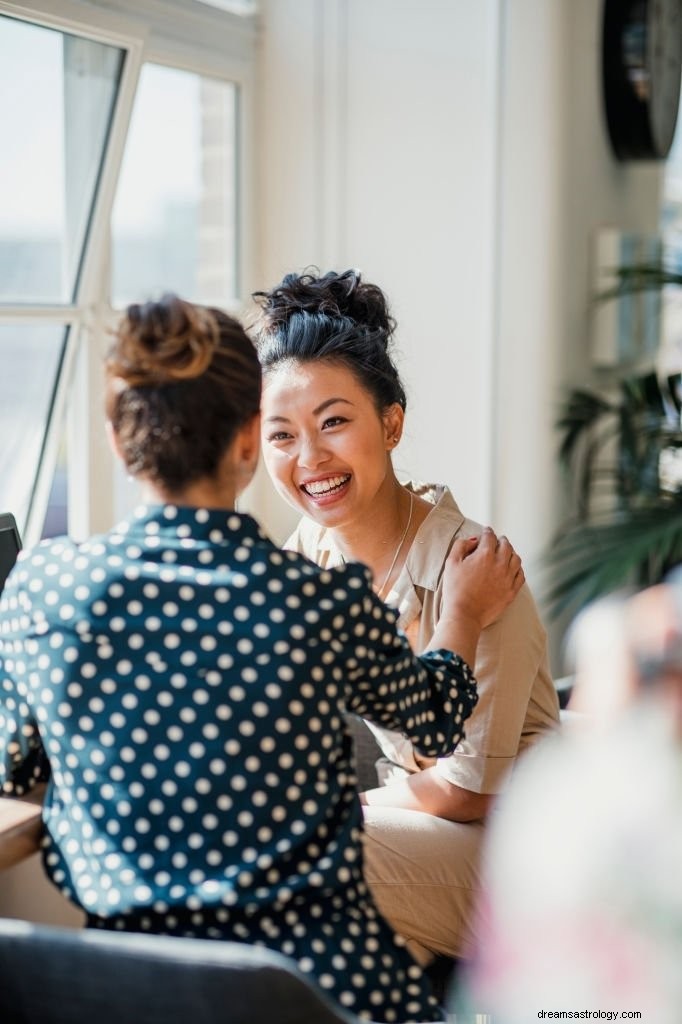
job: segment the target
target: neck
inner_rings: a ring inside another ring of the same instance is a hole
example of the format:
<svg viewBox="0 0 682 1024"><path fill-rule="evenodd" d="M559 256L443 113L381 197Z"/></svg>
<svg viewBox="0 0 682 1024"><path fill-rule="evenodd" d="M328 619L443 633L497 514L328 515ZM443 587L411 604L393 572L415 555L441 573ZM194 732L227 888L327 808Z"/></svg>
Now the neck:
<svg viewBox="0 0 682 1024"><path fill-rule="evenodd" d="M384 577L395 555L397 546L405 531L410 514L411 494L401 486L395 477L391 476L373 504L371 522L352 523L329 530L335 545L340 551L346 561L361 561L371 569L379 584ZM402 554L409 550L410 536L405 536Z"/></svg>
<svg viewBox="0 0 682 1024"><path fill-rule="evenodd" d="M225 482L203 479L177 490L171 490L145 480L142 485L142 500L151 504L164 504L168 503L191 508L222 509L233 509L236 503L237 495L236 487Z"/></svg>

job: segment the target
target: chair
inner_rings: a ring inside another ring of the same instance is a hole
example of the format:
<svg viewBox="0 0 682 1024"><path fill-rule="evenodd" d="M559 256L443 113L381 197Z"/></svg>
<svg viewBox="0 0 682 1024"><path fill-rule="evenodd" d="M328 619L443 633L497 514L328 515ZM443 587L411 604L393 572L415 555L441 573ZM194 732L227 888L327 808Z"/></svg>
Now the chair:
<svg viewBox="0 0 682 1024"><path fill-rule="evenodd" d="M357 1018L333 1004L285 955L233 942L57 928L0 918L0 1021L4 1024L172 1024L357 1024Z"/></svg>
<svg viewBox="0 0 682 1024"><path fill-rule="evenodd" d="M382 753L373 734L363 719L349 712L346 716L346 722L353 740L355 763L358 780L358 787L362 791L377 787L379 783L376 767L377 760L381 757Z"/></svg>
<svg viewBox="0 0 682 1024"><path fill-rule="evenodd" d="M566 709L570 699L575 681L575 678L573 674L563 676L554 680L554 684L558 696L560 708L562 710Z"/></svg>

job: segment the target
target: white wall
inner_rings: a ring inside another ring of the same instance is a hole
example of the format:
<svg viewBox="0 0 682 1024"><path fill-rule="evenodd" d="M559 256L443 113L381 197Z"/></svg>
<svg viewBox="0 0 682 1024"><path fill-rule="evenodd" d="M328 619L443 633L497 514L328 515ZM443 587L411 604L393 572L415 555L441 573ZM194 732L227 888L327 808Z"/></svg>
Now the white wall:
<svg viewBox="0 0 682 1024"><path fill-rule="evenodd" d="M408 390L408 420L396 465L406 475L447 480L471 514L489 517L492 432L490 378L493 309L489 298L495 258L498 24L497 3L477 0L457 4L435 0L274 0L265 4L262 61L262 223L262 283L273 284L287 271L315 263L322 269L356 267L386 290L399 323L397 353ZM273 534L281 536L281 504L265 508L266 523ZM432 356L440 369L434 374Z"/></svg>
<svg viewBox="0 0 682 1024"><path fill-rule="evenodd" d="M553 426L565 387L598 381L590 359L590 299L591 243L596 228L609 224L633 231L656 232L658 224L661 166L651 163L619 164L610 153L601 94L601 3L596 0L516 0L507 4L504 28L503 102L500 188L499 289L496 298L499 321L498 352L495 382L498 399L497 443L494 461L494 515L526 555L530 574L541 595L546 577L540 570L540 554L562 520L565 493L556 462L557 437ZM557 625L552 631L555 673L565 671L560 654L560 630Z"/></svg>
<svg viewBox="0 0 682 1024"><path fill-rule="evenodd" d="M324 269L356 266L387 291L399 323L397 341L409 399L406 437L396 456L396 467L406 475L448 482L466 513L507 532L523 555L537 594L543 590L538 557L560 520L562 503L553 426L563 385L591 381L587 323L590 243L593 230L604 222L633 230L656 231L661 172L657 165L619 165L610 155L600 96L601 0L264 0L261 47L261 285L272 285L284 272L313 263ZM261 479L256 506L273 536L283 537L294 519Z"/></svg>
<svg viewBox="0 0 682 1024"><path fill-rule="evenodd" d="M500 254L498 395L499 411L495 482L496 508L515 537L525 537L527 549L533 551L533 537L543 538L561 511L553 472L555 438L551 429L563 385L588 382L594 377L589 352L589 293L591 236L600 225L613 224L626 230L657 231L661 169L655 164L618 164L610 154L601 100L600 55L600 4L595 0L567 0L541 3L536 0L513 0L514 17L506 21L501 192Z"/></svg>

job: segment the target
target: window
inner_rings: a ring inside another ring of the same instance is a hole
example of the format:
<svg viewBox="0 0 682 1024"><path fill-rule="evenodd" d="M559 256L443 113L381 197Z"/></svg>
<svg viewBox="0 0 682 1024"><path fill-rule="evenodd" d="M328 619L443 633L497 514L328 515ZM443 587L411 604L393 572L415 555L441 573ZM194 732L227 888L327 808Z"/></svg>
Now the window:
<svg viewBox="0 0 682 1024"><path fill-rule="evenodd" d="M0 376L0 421L3 443L0 453L1 507L14 513L22 533L26 528L51 431L60 430L57 398L61 372L66 365L68 344L79 315L76 303L80 271L124 59L123 49L0 15L0 134L7 141L0 164L0 352L3 370Z"/></svg>
<svg viewBox="0 0 682 1024"><path fill-rule="evenodd" d="M112 219L112 302L116 306L157 296L169 289L191 300L222 305L234 302L237 292L236 255L236 88L233 84L166 67L150 64L143 66Z"/></svg>
<svg viewBox="0 0 682 1024"><path fill-rule="evenodd" d="M682 113L681 109L675 137L665 166L661 223L666 266L682 274ZM663 326L661 352L661 371L664 375L679 373L682 368L682 287L666 287L663 308Z"/></svg>
<svg viewBox="0 0 682 1024"><path fill-rule="evenodd" d="M0 478L2 482L3 510L12 510L19 524L25 524L35 484L36 469L40 462L47 423L50 417L55 385L64 349L65 329L57 324L22 324L0 325L0 348L3 370L0 374L0 436L4 439L0 449Z"/></svg>
<svg viewBox="0 0 682 1024"><path fill-rule="evenodd" d="M21 6L0 0L0 130L4 148L0 162L0 378L0 511L14 512L26 545L63 528L66 490L69 531L77 537L111 525L129 503L132 489L121 487L105 444L102 405L102 362L114 316L112 308L171 288L193 300L231 306L237 301L244 258L244 206L236 191L245 174L244 124L250 117L256 34L253 0L160 4L153 0L22 0Z"/></svg>
<svg viewBox="0 0 682 1024"><path fill-rule="evenodd" d="M122 51L105 45L0 16L0 96L7 98L0 105L0 138L13 141L4 147L0 168L0 194L6 199L0 206L0 301L9 303L70 302L74 297L81 256L121 67Z"/></svg>

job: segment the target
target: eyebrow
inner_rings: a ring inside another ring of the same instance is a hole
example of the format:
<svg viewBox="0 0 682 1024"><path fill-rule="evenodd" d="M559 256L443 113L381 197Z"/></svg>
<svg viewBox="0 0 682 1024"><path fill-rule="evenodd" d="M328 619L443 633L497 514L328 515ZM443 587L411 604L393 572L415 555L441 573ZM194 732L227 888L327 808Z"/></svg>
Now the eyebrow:
<svg viewBox="0 0 682 1024"><path fill-rule="evenodd" d="M332 397L334 398L327 399L313 410L313 415L318 416L329 407L336 403L341 403L352 406L352 402L346 399L339 397ZM271 416L266 418L266 422L276 423L289 422L288 418L284 416Z"/></svg>

